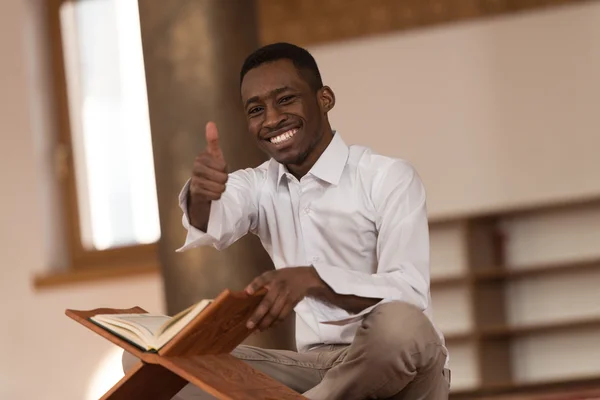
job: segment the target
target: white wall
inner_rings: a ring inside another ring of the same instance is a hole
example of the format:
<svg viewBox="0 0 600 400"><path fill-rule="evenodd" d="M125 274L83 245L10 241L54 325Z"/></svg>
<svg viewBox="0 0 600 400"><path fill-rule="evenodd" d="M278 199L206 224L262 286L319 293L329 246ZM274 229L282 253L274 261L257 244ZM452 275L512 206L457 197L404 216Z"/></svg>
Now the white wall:
<svg viewBox="0 0 600 400"><path fill-rule="evenodd" d="M332 113L333 124L348 142L367 145L383 153L408 159L415 164L424 179L429 195L429 208L432 218L450 214L457 214L600 194L600 158L597 150L600 146L600 17L600 2L586 2L581 4L514 16L319 46L312 48L326 82L337 93L337 104Z"/></svg>
<svg viewBox="0 0 600 400"><path fill-rule="evenodd" d="M2 198L0 205L0 308L3 321L0 330L0 399L87 400L94 373L103 359L115 349L112 345L67 318L63 313L66 308L87 309L101 306L124 307L139 305L151 311L161 311L163 302L161 285L157 277L123 280L117 283L83 284L73 287L37 292L32 287L33 274L51 266L51 262L60 259L57 243L51 241L52 222L56 220L47 189L52 178L50 157L47 151L47 137L51 132L45 122L50 120L47 104L47 79L43 72L45 64L41 32L42 14L40 5L44 1L2 0L0 5L0 183Z"/></svg>

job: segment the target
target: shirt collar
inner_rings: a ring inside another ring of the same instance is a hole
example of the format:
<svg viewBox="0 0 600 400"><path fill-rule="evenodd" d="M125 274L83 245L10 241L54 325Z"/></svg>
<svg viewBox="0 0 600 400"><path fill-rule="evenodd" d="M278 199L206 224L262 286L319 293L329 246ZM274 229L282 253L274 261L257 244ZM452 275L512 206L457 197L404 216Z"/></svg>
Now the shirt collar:
<svg viewBox="0 0 600 400"><path fill-rule="evenodd" d="M339 182L348 158L349 149L341 137L338 132L334 132L334 136L328 146L308 173L331 184L337 185ZM289 172L284 165L279 163L278 176L277 182L281 183L282 178Z"/></svg>

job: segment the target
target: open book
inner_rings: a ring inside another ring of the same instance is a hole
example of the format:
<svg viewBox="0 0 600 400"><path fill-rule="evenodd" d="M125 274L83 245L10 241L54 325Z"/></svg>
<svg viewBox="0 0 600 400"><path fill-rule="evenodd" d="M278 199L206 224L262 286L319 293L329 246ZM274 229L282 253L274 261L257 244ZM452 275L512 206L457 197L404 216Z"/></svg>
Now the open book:
<svg viewBox="0 0 600 400"><path fill-rule="evenodd" d="M199 302L171 317L165 315L148 313L134 314L98 314L90 318L93 322L146 351L158 351L209 305L213 302L207 299Z"/></svg>

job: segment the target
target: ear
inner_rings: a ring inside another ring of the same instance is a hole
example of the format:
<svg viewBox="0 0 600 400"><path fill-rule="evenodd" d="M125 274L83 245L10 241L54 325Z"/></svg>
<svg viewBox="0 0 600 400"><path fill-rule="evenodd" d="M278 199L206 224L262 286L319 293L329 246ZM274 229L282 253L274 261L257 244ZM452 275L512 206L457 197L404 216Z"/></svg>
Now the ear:
<svg viewBox="0 0 600 400"><path fill-rule="evenodd" d="M335 105L335 95L331 88L326 85L319 90L318 94L319 102L322 113L327 114Z"/></svg>

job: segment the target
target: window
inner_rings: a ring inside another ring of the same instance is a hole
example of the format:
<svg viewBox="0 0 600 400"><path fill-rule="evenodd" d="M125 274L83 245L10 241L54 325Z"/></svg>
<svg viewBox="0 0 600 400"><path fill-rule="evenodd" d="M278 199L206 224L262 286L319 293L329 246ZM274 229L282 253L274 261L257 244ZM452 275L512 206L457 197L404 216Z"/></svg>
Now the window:
<svg viewBox="0 0 600 400"><path fill-rule="evenodd" d="M73 268L98 267L156 263L156 242L160 237L160 231L142 49L137 0L50 0L48 10L53 51L58 113L60 118L57 157L64 194L66 225Z"/></svg>

